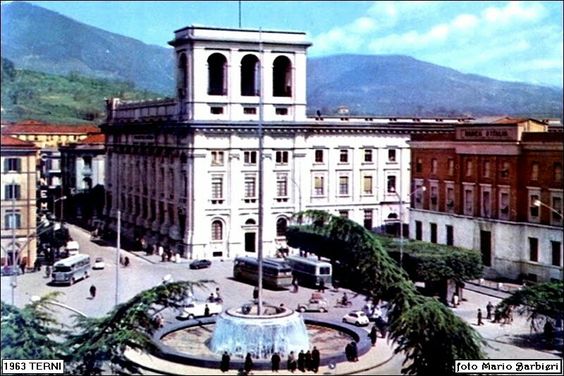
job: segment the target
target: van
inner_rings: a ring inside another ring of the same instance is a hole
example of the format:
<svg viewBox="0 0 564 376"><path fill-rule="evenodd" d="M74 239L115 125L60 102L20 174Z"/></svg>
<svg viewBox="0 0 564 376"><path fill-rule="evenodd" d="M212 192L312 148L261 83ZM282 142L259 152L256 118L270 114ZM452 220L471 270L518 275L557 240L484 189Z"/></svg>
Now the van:
<svg viewBox="0 0 564 376"><path fill-rule="evenodd" d="M65 248L68 255L68 257L74 256L79 254L79 243L76 241L69 241L66 246Z"/></svg>

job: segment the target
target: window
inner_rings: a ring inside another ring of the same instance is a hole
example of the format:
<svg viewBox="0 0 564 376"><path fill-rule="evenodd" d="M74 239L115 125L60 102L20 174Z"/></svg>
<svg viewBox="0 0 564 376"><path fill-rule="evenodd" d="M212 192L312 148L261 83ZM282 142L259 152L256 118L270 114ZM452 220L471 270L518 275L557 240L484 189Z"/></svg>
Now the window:
<svg viewBox="0 0 564 376"><path fill-rule="evenodd" d="M422 171L422 160L421 158L417 158L416 163L415 169L417 173L421 173Z"/></svg>
<svg viewBox="0 0 564 376"><path fill-rule="evenodd" d="M208 95L227 95L227 62L226 57L219 53L214 53L207 59L208 65Z"/></svg>
<svg viewBox="0 0 564 376"><path fill-rule="evenodd" d="M258 58L254 55L247 55L241 59L241 96L260 96L260 64ZM255 111L256 114L256 108L253 108Z"/></svg>
<svg viewBox="0 0 564 376"><path fill-rule="evenodd" d="M348 218L349 211L347 210L339 210L339 216L343 218Z"/></svg>
<svg viewBox="0 0 564 376"><path fill-rule="evenodd" d="M508 219L509 217L509 194L506 192L501 192L500 195L500 206L499 211L500 209L500 216L499 214L500 219Z"/></svg>
<svg viewBox="0 0 564 376"><path fill-rule="evenodd" d="M509 162L505 161L503 163L502 161L502 166L500 171L500 175L502 178L506 178L509 177L510 171L510 166Z"/></svg>
<svg viewBox="0 0 564 376"><path fill-rule="evenodd" d="M535 162L531 166L531 173L530 178L532 181L536 181L538 180L539 164Z"/></svg>
<svg viewBox="0 0 564 376"><path fill-rule="evenodd" d="M391 162L395 162L396 160L396 149L388 149L388 161Z"/></svg>
<svg viewBox="0 0 564 376"><path fill-rule="evenodd" d="M20 185L18 184L7 184L9 185L5 185L5 192L4 194L5 200L9 200L13 199L17 200L20 199Z"/></svg>
<svg viewBox="0 0 564 376"><path fill-rule="evenodd" d="M212 160L212 166L223 166L224 164L224 152L222 151L213 151L211 152Z"/></svg>
<svg viewBox="0 0 564 376"><path fill-rule="evenodd" d="M471 177L473 174L473 161L471 160L467 160L466 163L466 169L465 174L467 177Z"/></svg>
<svg viewBox="0 0 564 376"><path fill-rule="evenodd" d="M464 213L467 215L473 215L473 190L468 188L467 187L464 191Z"/></svg>
<svg viewBox="0 0 564 376"><path fill-rule="evenodd" d="M452 186L448 186L446 190L446 205L447 211L452 212L454 211L455 198L454 195L454 189Z"/></svg>
<svg viewBox="0 0 564 376"><path fill-rule="evenodd" d="M483 190L482 193L482 216L488 218L490 217L491 213L491 194L489 190Z"/></svg>
<svg viewBox="0 0 564 376"><path fill-rule="evenodd" d="M322 176L315 176L314 179L314 194L317 196L323 196L324 194L324 177Z"/></svg>
<svg viewBox="0 0 564 376"><path fill-rule="evenodd" d="M491 165L490 161L484 161L483 168L483 177L485 178L489 178L491 174Z"/></svg>
<svg viewBox="0 0 564 376"><path fill-rule="evenodd" d="M283 174L277 174L277 197L287 197L287 175Z"/></svg>
<svg viewBox="0 0 564 376"><path fill-rule="evenodd" d="M342 195L348 195L348 192L349 180L348 176L340 176L339 179L339 194Z"/></svg>
<svg viewBox="0 0 564 376"><path fill-rule="evenodd" d="M530 261L538 262L538 240L537 238L529 237L529 243L530 257Z"/></svg>
<svg viewBox="0 0 564 376"><path fill-rule="evenodd" d="M220 176L213 176L212 179L212 188L211 186L212 193L211 191L212 197L212 203L214 204L223 202L223 178Z"/></svg>
<svg viewBox="0 0 564 376"><path fill-rule="evenodd" d="M288 224L286 219L284 218L279 218L276 223L276 236L279 237L284 237L286 234Z"/></svg>
<svg viewBox="0 0 564 376"><path fill-rule="evenodd" d="M552 199L552 207L554 211L551 210L552 216L552 223L559 224L562 222L562 198L557 196L553 196Z"/></svg>
<svg viewBox="0 0 564 376"><path fill-rule="evenodd" d="M372 163L373 161L373 150L371 149L365 149L364 152L364 162L368 163Z"/></svg>
<svg viewBox="0 0 564 376"><path fill-rule="evenodd" d="M223 223L219 220L214 220L212 223L212 240L215 241L221 241L223 238Z"/></svg>
<svg viewBox="0 0 564 376"><path fill-rule="evenodd" d="M433 158L431 161L431 174L436 174L437 172L438 164L437 159Z"/></svg>
<svg viewBox="0 0 564 376"><path fill-rule="evenodd" d="M244 192L245 202L255 202L256 194L256 178L253 176L245 176L244 183Z"/></svg>
<svg viewBox="0 0 564 376"><path fill-rule="evenodd" d="M315 162L318 163L322 163L324 162L323 153L324 155L323 150L318 149L316 150L315 151Z"/></svg>
<svg viewBox="0 0 564 376"><path fill-rule="evenodd" d="M288 115L288 108L282 107L277 107L275 110L275 114L278 115Z"/></svg>
<svg viewBox="0 0 564 376"><path fill-rule="evenodd" d="M422 240L422 222L420 221L415 221L415 236L416 240Z"/></svg>
<svg viewBox="0 0 564 376"><path fill-rule="evenodd" d="M257 152L255 151L245 151L244 154L244 164L251 165L255 165L257 162Z"/></svg>
<svg viewBox="0 0 564 376"><path fill-rule="evenodd" d="M348 150L344 149L341 149L340 152L340 162L343 163L348 163Z"/></svg>
<svg viewBox="0 0 564 376"><path fill-rule="evenodd" d="M417 208L421 209L423 206L423 193L426 189L427 188L423 186L423 182L420 180L415 182L414 199L414 207Z"/></svg>
<svg viewBox="0 0 564 376"><path fill-rule="evenodd" d="M388 176L387 177L387 192L393 193L396 192L396 176L392 175Z"/></svg>
<svg viewBox="0 0 564 376"><path fill-rule="evenodd" d="M21 227L21 215L19 211L7 211L4 218L5 225L4 229L8 230L13 229L20 229Z"/></svg>
<svg viewBox="0 0 564 376"><path fill-rule="evenodd" d="M535 202L540 199L538 194L530 194L529 199L529 220L532 221L538 222L539 220L539 207L535 205Z"/></svg>
<svg viewBox="0 0 564 376"><path fill-rule="evenodd" d="M373 224L373 210L371 209L368 209L364 210L364 227L369 230L372 230Z"/></svg>
<svg viewBox="0 0 564 376"><path fill-rule="evenodd" d="M435 223L430 223L430 242L433 243L437 243L437 224Z"/></svg>
<svg viewBox="0 0 564 376"><path fill-rule="evenodd" d="M278 97L292 97L292 68L290 60L284 56L279 56L274 60L273 65L273 96Z"/></svg>
<svg viewBox="0 0 564 376"><path fill-rule="evenodd" d="M554 166L554 180L557 182L561 182L562 180L562 165L559 163L555 163Z"/></svg>
<svg viewBox="0 0 564 376"><path fill-rule="evenodd" d="M454 169L455 165L454 164L454 160L451 158L449 158L448 161L448 174L449 176L453 176L454 174Z"/></svg>
<svg viewBox="0 0 564 376"><path fill-rule="evenodd" d="M373 177L371 176L364 176L363 179L363 194L368 195L372 194L373 192Z"/></svg>
<svg viewBox="0 0 564 376"><path fill-rule="evenodd" d="M223 114L224 110L223 107L213 106L214 107L210 107L210 113L213 114Z"/></svg>
<svg viewBox="0 0 564 376"><path fill-rule="evenodd" d="M430 210L432 210L436 211L438 207L438 186L436 185L431 185L430 190Z"/></svg>
<svg viewBox="0 0 564 376"><path fill-rule="evenodd" d="M552 259L552 265L557 266L561 266L561 242L557 241L551 241Z"/></svg>
<svg viewBox="0 0 564 376"><path fill-rule="evenodd" d="M244 107L243 110L244 114L250 115L254 115L258 112L257 111L256 107Z"/></svg>
<svg viewBox="0 0 564 376"><path fill-rule="evenodd" d="M276 151L275 157L276 163L277 164L288 164L288 151Z"/></svg>
<svg viewBox="0 0 564 376"><path fill-rule="evenodd" d="M451 225L446 225L446 244L452 246L453 244L453 226Z"/></svg>
<svg viewBox="0 0 564 376"><path fill-rule="evenodd" d="M21 172L21 159L19 158L6 158L4 161L4 172Z"/></svg>

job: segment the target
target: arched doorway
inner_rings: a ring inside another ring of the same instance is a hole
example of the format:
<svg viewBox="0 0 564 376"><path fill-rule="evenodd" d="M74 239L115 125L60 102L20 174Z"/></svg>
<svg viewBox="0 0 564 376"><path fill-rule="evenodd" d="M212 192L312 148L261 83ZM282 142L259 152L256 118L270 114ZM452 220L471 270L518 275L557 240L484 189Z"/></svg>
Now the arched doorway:
<svg viewBox="0 0 564 376"><path fill-rule="evenodd" d="M245 227L246 227L244 235L244 246L245 252L250 253L256 253L256 222L252 219L248 219L245 223Z"/></svg>

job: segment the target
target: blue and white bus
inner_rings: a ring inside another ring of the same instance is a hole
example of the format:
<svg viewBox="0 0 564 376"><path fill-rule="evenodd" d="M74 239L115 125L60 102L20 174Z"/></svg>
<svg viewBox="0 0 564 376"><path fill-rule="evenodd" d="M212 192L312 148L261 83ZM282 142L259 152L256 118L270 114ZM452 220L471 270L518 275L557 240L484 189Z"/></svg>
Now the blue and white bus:
<svg viewBox="0 0 564 376"><path fill-rule="evenodd" d="M316 258L309 258L298 256L289 256L285 259L291 267L296 278L300 285L308 286L319 287L322 279L327 288L332 282L332 266L330 262L320 260Z"/></svg>
<svg viewBox="0 0 564 376"><path fill-rule="evenodd" d="M69 286L82 279L88 278L91 266L90 256L85 254L80 254L57 261L53 266L52 277L52 284L68 284Z"/></svg>
<svg viewBox="0 0 564 376"><path fill-rule="evenodd" d="M276 289L291 287L292 279L292 269L286 262L277 262L263 258L263 284L268 287ZM250 257L237 257L234 261L233 274L235 279L248 281L257 284L258 282L258 259Z"/></svg>

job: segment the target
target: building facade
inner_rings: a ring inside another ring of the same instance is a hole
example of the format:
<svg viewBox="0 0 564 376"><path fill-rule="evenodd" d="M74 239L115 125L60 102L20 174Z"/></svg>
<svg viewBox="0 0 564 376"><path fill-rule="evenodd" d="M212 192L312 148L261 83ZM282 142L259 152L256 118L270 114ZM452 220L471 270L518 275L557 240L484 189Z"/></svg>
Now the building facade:
<svg viewBox="0 0 564 376"><path fill-rule="evenodd" d="M177 72L177 98L140 102L122 102L118 99L108 99L108 120L102 127L107 139L107 214L115 230L118 210L124 231L130 237L143 239L147 244L164 243L188 258L232 258L239 255L255 253L257 248L259 177L259 151L263 150L264 253L269 256L286 249L285 230L293 213L307 209L320 209L351 218L371 229L380 228L391 222L398 223L399 203L397 191L408 201L410 154L407 142L412 132L433 132L450 127L466 119L380 119L368 117L350 117L345 112L335 117L319 116L312 118L306 117L306 51L309 46L304 33L188 27L175 32L175 38L170 44L175 48ZM262 150L260 146L260 131L264 134Z"/></svg>
<svg viewBox="0 0 564 376"><path fill-rule="evenodd" d="M515 119L505 118L491 123L480 123L460 125L454 130L443 134L429 135L413 135L411 143L411 188L414 192L411 202L410 215L410 236L414 239L480 250L488 276L543 281L562 278L562 210L563 188L562 172L564 139L561 127L559 131L549 131L548 124L530 119Z"/></svg>
<svg viewBox="0 0 564 376"><path fill-rule="evenodd" d="M32 266L36 258L36 195L37 175L36 170L37 148L33 143L27 142L2 134L1 139L0 160L1 172L1 251L2 265L20 265L24 263L28 266Z"/></svg>

